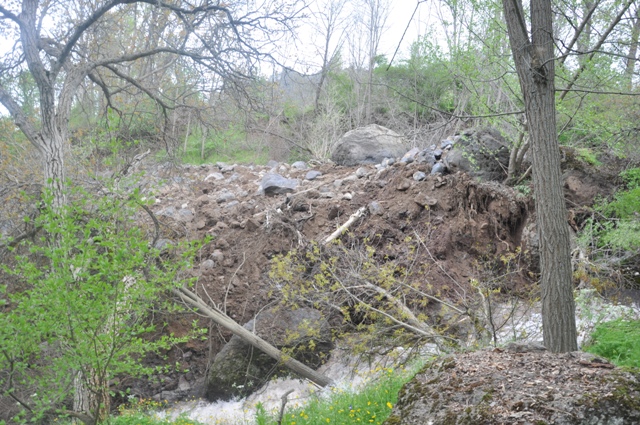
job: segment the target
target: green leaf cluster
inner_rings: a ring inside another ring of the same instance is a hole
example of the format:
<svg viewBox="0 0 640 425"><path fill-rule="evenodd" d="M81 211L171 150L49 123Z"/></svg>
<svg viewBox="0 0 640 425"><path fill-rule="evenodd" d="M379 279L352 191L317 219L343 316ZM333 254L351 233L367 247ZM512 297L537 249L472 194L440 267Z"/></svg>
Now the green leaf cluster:
<svg viewBox="0 0 640 425"><path fill-rule="evenodd" d="M6 303L5 313L0 316L0 369L10 373L0 375L0 389L19 400L22 411L14 420L20 422L60 416L63 411L58 409L68 402L78 384L73 381L81 376L84 386L95 394L103 394L102 404L109 406L109 382L118 375L137 376L150 373L154 370L139 361L149 352L161 353L183 339L170 336L153 339L146 337L158 327L148 316L153 309L170 308L163 304L161 295L171 287L180 284L180 271L189 267L193 249L185 249L183 255L169 263L161 264L158 251L151 243L153 233L144 227L140 207L143 203L138 193L126 194L111 192L102 197L96 197L80 189L68 192L70 202L65 206L56 208L50 195L45 195L40 212L33 225L40 230L38 237L30 241L24 241L16 247L13 266L2 267L12 280L2 291L0 296Z"/></svg>

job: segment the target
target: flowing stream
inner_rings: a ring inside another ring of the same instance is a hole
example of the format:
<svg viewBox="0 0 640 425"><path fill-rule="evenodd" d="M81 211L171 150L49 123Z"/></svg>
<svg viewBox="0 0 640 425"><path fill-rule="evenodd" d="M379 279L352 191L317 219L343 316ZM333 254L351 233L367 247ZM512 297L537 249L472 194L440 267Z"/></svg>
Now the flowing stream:
<svg viewBox="0 0 640 425"><path fill-rule="evenodd" d="M329 389L321 389L309 382L296 379L280 379L270 382L258 391L247 398L232 401L211 403L203 400L182 401L169 409L155 413L160 418L177 418L181 415L208 425L255 425L256 406L260 403L266 411L277 416L281 406L283 394L293 390L287 398L286 409L304 406L313 397L327 397L335 391L357 392L384 373L384 368L394 367L406 358L406 352L401 348L397 348L391 355L366 362L359 358L347 355L339 350L334 350L330 360L318 370L335 381L335 386ZM539 303L514 302L497 304L491 307L498 345L514 340L529 341L542 341L542 336L540 307ZM590 290L581 290L576 295L576 311L579 347L586 343L595 325L602 322L622 317L632 319L640 319L640 308L636 306L615 305L607 302ZM438 354L438 347L429 343L421 351L422 356ZM469 344L477 345L477 341L470 339Z"/></svg>

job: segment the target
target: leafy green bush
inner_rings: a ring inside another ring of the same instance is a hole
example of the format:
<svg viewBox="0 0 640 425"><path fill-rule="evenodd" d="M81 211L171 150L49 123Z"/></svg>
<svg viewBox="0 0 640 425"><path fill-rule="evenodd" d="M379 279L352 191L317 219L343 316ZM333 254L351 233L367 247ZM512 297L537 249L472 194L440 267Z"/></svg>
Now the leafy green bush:
<svg viewBox="0 0 640 425"><path fill-rule="evenodd" d="M636 320L634 321L620 319L603 323L597 326L591 337L592 341L585 351L604 357L610 360L615 364L619 366L628 366L638 368L640 367L640 321Z"/></svg>
<svg viewBox="0 0 640 425"><path fill-rule="evenodd" d="M93 399L89 397L90 411L75 412L102 418L108 412L110 403L109 382L118 375L139 376L156 370L141 364L140 359L149 352L161 353L174 344L187 339L168 336L153 340L145 337L156 328L147 318L149 309L162 307L160 295L180 282L180 271L190 266L193 251L188 249L169 264L161 265L158 261L159 252L151 242L153 233L143 227L140 205L145 205L138 194L111 193L98 197L79 189L68 192L69 204L54 208L52 196L45 195L38 215L33 224L39 231L33 240L24 239L16 248L13 266L4 265L3 269L12 279L8 286L0 287L0 304L3 300L7 305L0 317L0 369L12 373L0 375L0 389L16 398L22 410L12 421L18 423L63 417L74 413L63 408L80 389L94 395Z"/></svg>

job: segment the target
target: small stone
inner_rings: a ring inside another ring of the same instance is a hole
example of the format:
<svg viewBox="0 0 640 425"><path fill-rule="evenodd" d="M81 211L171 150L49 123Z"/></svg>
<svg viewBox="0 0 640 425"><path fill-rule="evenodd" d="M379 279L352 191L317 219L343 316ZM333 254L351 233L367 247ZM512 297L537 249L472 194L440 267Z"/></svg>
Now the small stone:
<svg viewBox="0 0 640 425"><path fill-rule="evenodd" d="M161 251L164 251L172 247L174 243L171 240L167 239L160 239L155 243L155 248Z"/></svg>
<svg viewBox="0 0 640 425"><path fill-rule="evenodd" d="M267 173L262 179L261 184L261 188L265 195L270 196L279 194L283 194L293 192L298 185L298 181L293 179L288 179L278 174L272 173Z"/></svg>
<svg viewBox="0 0 640 425"><path fill-rule="evenodd" d="M319 177L323 175L322 174L320 171L314 170L308 171L305 177L306 180L314 180Z"/></svg>
<svg viewBox="0 0 640 425"><path fill-rule="evenodd" d="M236 198L235 194L229 191L224 191L219 194L216 199L217 203L221 203L228 202L232 200L237 199Z"/></svg>
<svg viewBox="0 0 640 425"><path fill-rule="evenodd" d="M416 158L416 157L420 151L417 147L415 147L410 150L400 159L400 163L404 163L408 164L414 162Z"/></svg>
<svg viewBox="0 0 640 425"><path fill-rule="evenodd" d="M437 149L433 151L434 158L437 160L440 160L442 157L443 151L441 149Z"/></svg>
<svg viewBox="0 0 640 425"><path fill-rule="evenodd" d="M201 219L197 221L195 226L197 230L202 230L206 225L206 221L203 219Z"/></svg>
<svg viewBox="0 0 640 425"><path fill-rule="evenodd" d="M444 174L444 173L446 170L446 168L444 164L440 162L439 162L435 164L434 164L431 171L431 175L440 174Z"/></svg>
<svg viewBox="0 0 640 425"><path fill-rule="evenodd" d="M356 177L360 178L367 177L369 174L370 176L370 170L364 167L361 167L357 169L355 173Z"/></svg>
<svg viewBox="0 0 640 425"><path fill-rule="evenodd" d="M384 211L384 210L380 203L376 201L372 201L368 206L368 209L371 215L382 215Z"/></svg>
<svg viewBox="0 0 640 425"><path fill-rule="evenodd" d="M224 180L224 175L218 172L216 172L209 174L204 180L204 181L215 180Z"/></svg>
<svg viewBox="0 0 640 425"><path fill-rule="evenodd" d="M308 168L307 164L303 161L297 161L292 164L291 165L292 168L299 170L307 170Z"/></svg>
<svg viewBox="0 0 640 425"><path fill-rule="evenodd" d="M441 147L441 149L447 150L452 148L454 144L454 141L449 139L445 140L443 140L440 145ZM459 137L458 135L457 137Z"/></svg>
<svg viewBox="0 0 640 425"><path fill-rule="evenodd" d="M397 190L400 191L405 191L411 187L411 183L409 180L405 179L398 185Z"/></svg>
<svg viewBox="0 0 640 425"><path fill-rule="evenodd" d="M212 261L217 262L215 263L221 264L224 260L224 255L221 250L217 249L215 250L214 250L210 257L211 257Z"/></svg>
<svg viewBox="0 0 640 425"><path fill-rule="evenodd" d="M213 269L215 265L215 264L214 260L210 259L207 259L201 263L200 267L202 270L206 270Z"/></svg>
<svg viewBox="0 0 640 425"><path fill-rule="evenodd" d="M416 181L421 181L425 180L427 176L424 172L420 171L418 171L413 174L413 179Z"/></svg>
<svg viewBox="0 0 640 425"><path fill-rule="evenodd" d="M350 193L345 193L342 195L342 199L348 200L352 200L353 199L353 195Z"/></svg>
<svg viewBox="0 0 640 425"><path fill-rule="evenodd" d="M420 193L415 197L414 202L423 207L432 207L438 204L438 200L436 199L428 196L421 193Z"/></svg>

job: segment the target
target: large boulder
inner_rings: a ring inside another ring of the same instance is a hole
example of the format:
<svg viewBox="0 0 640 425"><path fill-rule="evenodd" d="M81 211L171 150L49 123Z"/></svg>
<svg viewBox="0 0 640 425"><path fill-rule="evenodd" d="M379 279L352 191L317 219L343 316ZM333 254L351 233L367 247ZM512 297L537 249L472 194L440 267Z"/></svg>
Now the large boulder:
<svg viewBox="0 0 640 425"><path fill-rule="evenodd" d="M402 136L387 128L374 124L368 126L355 129L346 133L342 138L331 156L332 161L339 165L351 166L365 164L377 164L382 162L386 158L398 158L403 156L407 150Z"/></svg>
<svg viewBox="0 0 640 425"><path fill-rule="evenodd" d="M510 151L507 143L497 130L489 128L475 128L466 131L457 138L453 147L447 154L444 161L449 172L463 171L484 181L501 181L506 178L509 163Z"/></svg>
<svg viewBox="0 0 640 425"><path fill-rule="evenodd" d="M526 344L512 343L504 349L489 349L440 358L429 363L410 381L400 391L397 403L384 425L464 425L537 424L574 425L619 424L640 424L640 373L616 368L604 360L590 354L579 352L556 354L548 352L539 344Z"/></svg>
<svg viewBox="0 0 640 425"><path fill-rule="evenodd" d="M261 312L257 317L244 325L246 329L250 330L263 339L312 368L319 367L332 348L331 328L319 311L311 308L300 308L289 311L274 309ZM275 360L256 349L235 334L216 356L210 368L205 397L210 401L225 400L247 396L264 384L279 368Z"/></svg>

